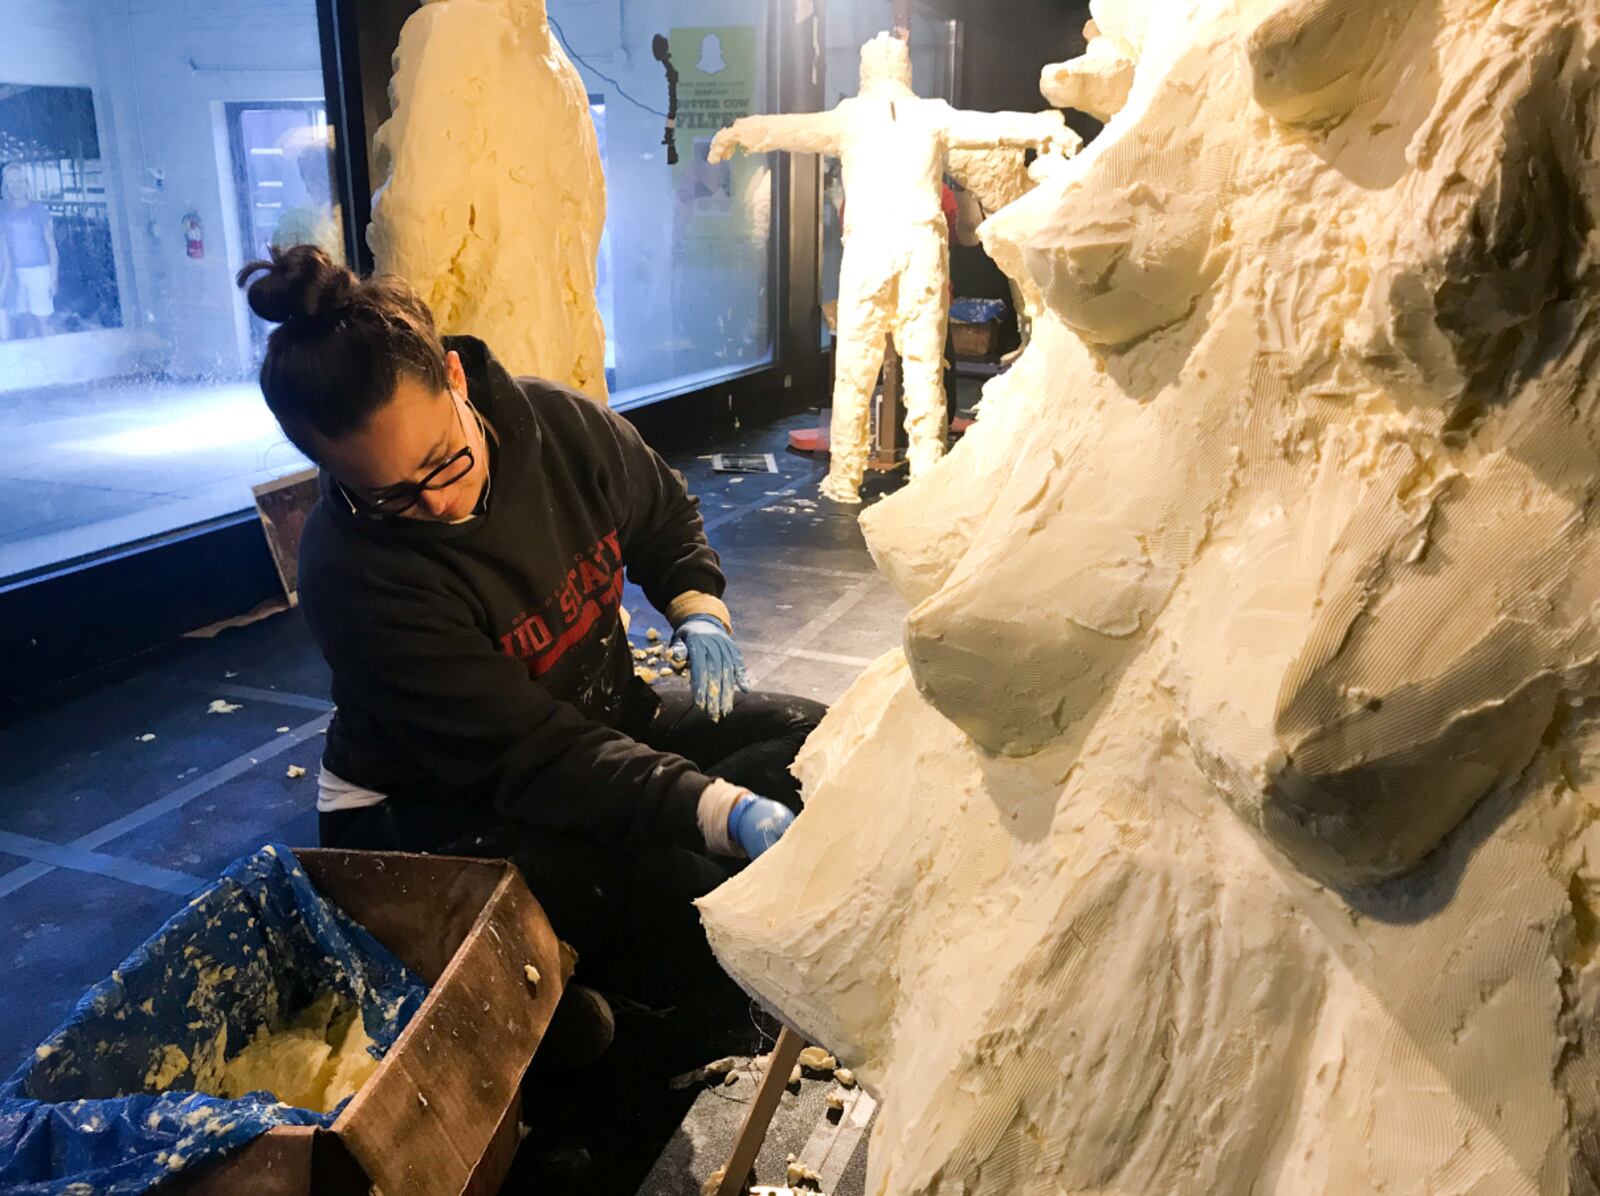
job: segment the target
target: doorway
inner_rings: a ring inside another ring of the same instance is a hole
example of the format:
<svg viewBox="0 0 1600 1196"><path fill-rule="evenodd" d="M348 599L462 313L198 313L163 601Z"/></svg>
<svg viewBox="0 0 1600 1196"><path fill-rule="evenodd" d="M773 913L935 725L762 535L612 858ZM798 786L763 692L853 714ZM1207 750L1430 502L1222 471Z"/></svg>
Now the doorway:
<svg viewBox="0 0 1600 1196"><path fill-rule="evenodd" d="M332 137L325 104L321 100L229 103L226 108L241 243L246 261L268 257L272 249L310 243L322 247L337 263L344 260L340 215L332 183L334 167ZM263 350L270 327L251 312L250 319L252 349L258 356Z"/></svg>

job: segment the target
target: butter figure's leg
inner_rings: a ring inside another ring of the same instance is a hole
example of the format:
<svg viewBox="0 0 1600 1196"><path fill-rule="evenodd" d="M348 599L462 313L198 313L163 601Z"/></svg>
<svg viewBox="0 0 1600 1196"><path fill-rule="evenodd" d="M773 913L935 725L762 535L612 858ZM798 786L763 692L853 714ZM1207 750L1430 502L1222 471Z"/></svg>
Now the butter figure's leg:
<svg viewBox="0 0 1600 1196"><path fill-rule="evenodd" d="M848 243L841 271L838 334L832 420L830 471L822 486L823 495L841 503L858 503L869 450L870 403L883 362L893 300L897 263L873 252L876 246L867 245L853 253Z"/></svg>
<svg viewBox="0 0 1600 1196"><path fill-rule="evenodd" d="M947 398L944 383L944 355L949 315L949 248L943 229L919 229L900 288L896 340L903 362L905 420L908 437L908 460L912 478L925 474L945 456L948 435Z"/></svg>

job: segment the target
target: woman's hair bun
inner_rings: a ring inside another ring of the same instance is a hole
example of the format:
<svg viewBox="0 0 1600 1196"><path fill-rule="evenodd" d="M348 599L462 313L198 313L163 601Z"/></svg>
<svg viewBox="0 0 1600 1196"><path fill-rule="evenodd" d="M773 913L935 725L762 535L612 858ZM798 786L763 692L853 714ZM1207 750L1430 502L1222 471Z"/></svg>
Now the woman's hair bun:
<svg viewBox="0 0 1600 1196"><path fill-rule="evenodd" d="M283 250L273 247L270 259L251 262L240 271L237 280L239 287L248 284L247 296L249 307L263 320L279 324L302 320L332 323L351 308L361 285L357 277L343 266L336 263L320 247L303 245Z"/></svg>

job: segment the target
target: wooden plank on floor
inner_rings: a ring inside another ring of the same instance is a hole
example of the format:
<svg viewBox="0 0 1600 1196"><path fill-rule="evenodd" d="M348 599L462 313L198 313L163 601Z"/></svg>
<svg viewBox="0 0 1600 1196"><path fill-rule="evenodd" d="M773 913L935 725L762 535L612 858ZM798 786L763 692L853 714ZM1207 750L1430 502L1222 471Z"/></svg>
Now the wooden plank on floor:
<svg viewBox="0 0 1600 1196"><path fill-rule="evenodd" d="M790 1028L785 1027L778 1038L767 1070L737 1138L716 1196L738 1196L745 1191L745 1182L755 1162L791 1073L805 1044L803 1039Z"/></svg>

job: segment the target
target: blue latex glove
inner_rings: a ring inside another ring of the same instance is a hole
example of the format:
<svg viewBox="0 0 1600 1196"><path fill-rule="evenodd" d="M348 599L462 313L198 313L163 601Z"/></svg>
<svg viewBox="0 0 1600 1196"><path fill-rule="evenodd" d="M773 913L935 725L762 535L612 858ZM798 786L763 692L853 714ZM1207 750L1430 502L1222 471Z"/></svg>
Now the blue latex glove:
<svg viewBox="0 0 1600 1196"><path fill-rule="evenodd" d="M753 861L777 843L795 820L794 812L781 803L759 796L749 796L740 799L730 814L728 823L730 838L739 844Z"/></svg>
<svg viewBox="0 0 1600 1196"><path fill-rule="evenodd" d="M721 621L713 615L693 615L677 627L672 643L672 653L679 661L688 658L692 694L695 703L716 721L731 711L736 693L749 690L749 683L741 653Z"/></svg>

